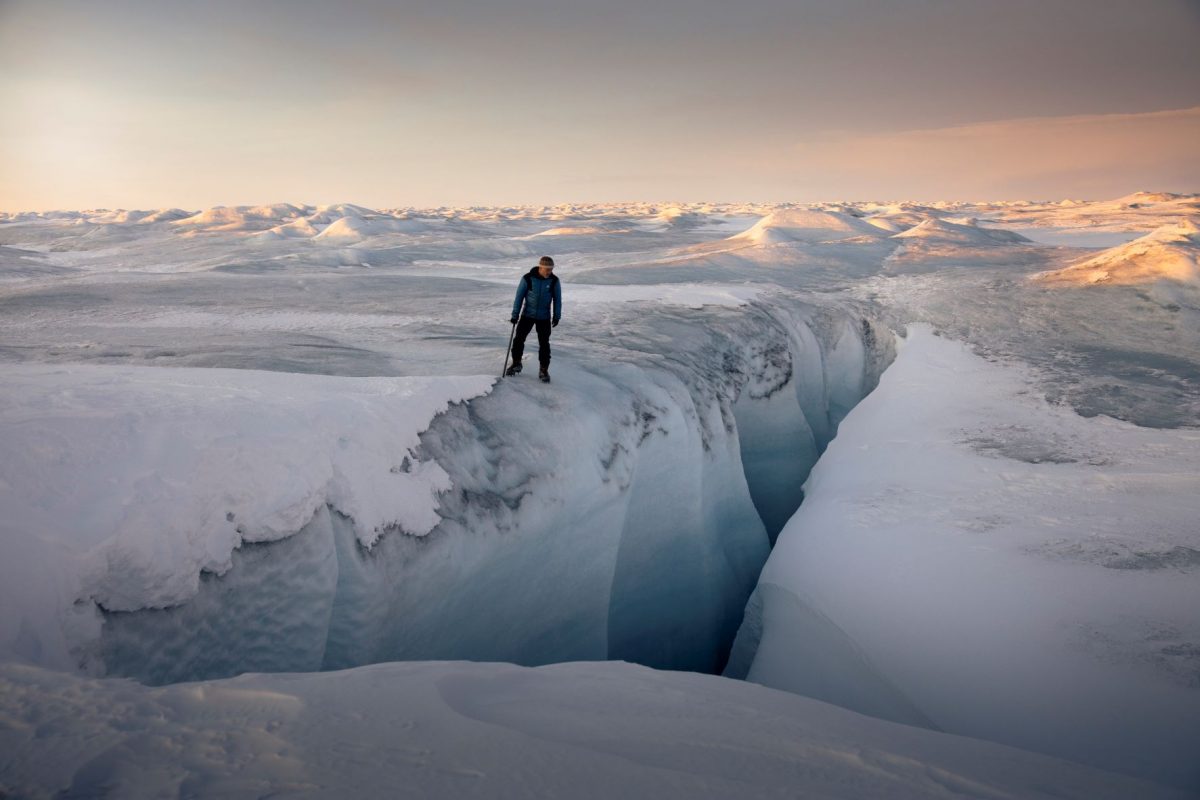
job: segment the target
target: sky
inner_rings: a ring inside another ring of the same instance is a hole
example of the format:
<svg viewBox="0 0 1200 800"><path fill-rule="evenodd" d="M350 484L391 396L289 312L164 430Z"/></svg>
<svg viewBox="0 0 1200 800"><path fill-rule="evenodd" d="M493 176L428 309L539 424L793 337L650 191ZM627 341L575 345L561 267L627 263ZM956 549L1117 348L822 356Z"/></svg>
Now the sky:
<svg viewBox="0 0 1200 800"><path fill-rule="evenodd" d="M1200 0L503 0L338 0L78 1L0 0L0 210L202 207L243 204L351 202L380 208L630 201L1004 200L1117 197L1135 190L1200 192Z"/></svg>

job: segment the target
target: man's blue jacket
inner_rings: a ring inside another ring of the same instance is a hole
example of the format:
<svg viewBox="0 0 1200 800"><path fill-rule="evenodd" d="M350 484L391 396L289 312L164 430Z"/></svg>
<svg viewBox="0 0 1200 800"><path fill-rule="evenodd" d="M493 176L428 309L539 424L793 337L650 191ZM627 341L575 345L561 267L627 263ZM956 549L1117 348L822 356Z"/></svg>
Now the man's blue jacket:
<svg viewBox="0 0 1200 800"><path fill-rule="evenodd" d="M553 320L557 322L561 316L561 294L560 281L553 273L547 278L540 277L538 268L534 267L520 280L514 303L512 316L515 320L520 316L523 302L525 307L524 315L537 320Z"/></svg>

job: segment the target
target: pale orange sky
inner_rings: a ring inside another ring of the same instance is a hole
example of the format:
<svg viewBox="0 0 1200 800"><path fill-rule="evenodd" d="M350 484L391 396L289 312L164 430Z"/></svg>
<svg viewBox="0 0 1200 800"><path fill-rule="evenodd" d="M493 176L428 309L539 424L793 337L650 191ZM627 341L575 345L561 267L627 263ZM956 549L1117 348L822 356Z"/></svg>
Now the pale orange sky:
<svg viewBox="0 0 1200 800"><path fill-rule="evenodd" d="M0 209L205 207L220 204L352 202L379 207L646 200L998 199L1119 196L1135 190L1200 191L1200 4L1187 0L1013 0L1001 4L955 0L780 0L569 3L534 0L315 3L307 0L234 2L0 0Z"/></svg>

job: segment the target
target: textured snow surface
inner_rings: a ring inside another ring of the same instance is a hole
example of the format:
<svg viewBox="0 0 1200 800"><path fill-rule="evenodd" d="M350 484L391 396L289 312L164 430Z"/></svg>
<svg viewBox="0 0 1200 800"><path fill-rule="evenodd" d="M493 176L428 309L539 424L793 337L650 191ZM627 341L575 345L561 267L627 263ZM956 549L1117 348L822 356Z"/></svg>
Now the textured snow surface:
<svg viewBox="0 0 1200 800"><path fill-rule="evenodd" d="M1200 496L1200 431L1155 431L1103 417L1087 419L1039 398L1030 375L1019 366L991 363L917 326L874 392L852 411L805 485L807 500L785 528L762 574L737 648L759 645L747 672L749 679L894 720L991 740L1195 787L1200 780L1195 756L1200 734L1200 537L1195 498Z"/></svg>
<svg viewBox="0 0 1200 800"><path fill-rule="evenodd" d="M287 797L768 798L810 797L889 800L974 797L1168 800L1185 796L1160 786L997 745L888 723L805 698L711 676L656 671L619 662L566 664L533 669L500 664L426 662L376 665L348 671L301 675L248 675L233 679L152 689L123 681L87 680L31 667L0 665L0 716L21 721L0 728L0 786L7 795L23 797Z"/></svg>

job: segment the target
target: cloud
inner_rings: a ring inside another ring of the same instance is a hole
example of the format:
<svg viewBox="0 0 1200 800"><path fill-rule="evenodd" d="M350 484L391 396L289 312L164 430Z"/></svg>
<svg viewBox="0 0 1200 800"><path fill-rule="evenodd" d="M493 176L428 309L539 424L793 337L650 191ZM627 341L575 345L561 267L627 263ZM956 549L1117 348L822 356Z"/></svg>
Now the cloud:
<svg viewBox="0 0 1200 800"><path fill-rule="evenodd" d="M1200 155L1195 147L1200 138L1200 107L1155 112L1009 119L949 127L866 134L830 132L803 140L781 159L788 172L824 185L845 185L856 195L874 186L867 194L896 196L891 189L908 196L971 197L1092 195L1123 191L1144 186L1162 190L1200 190Z"/></svg>

